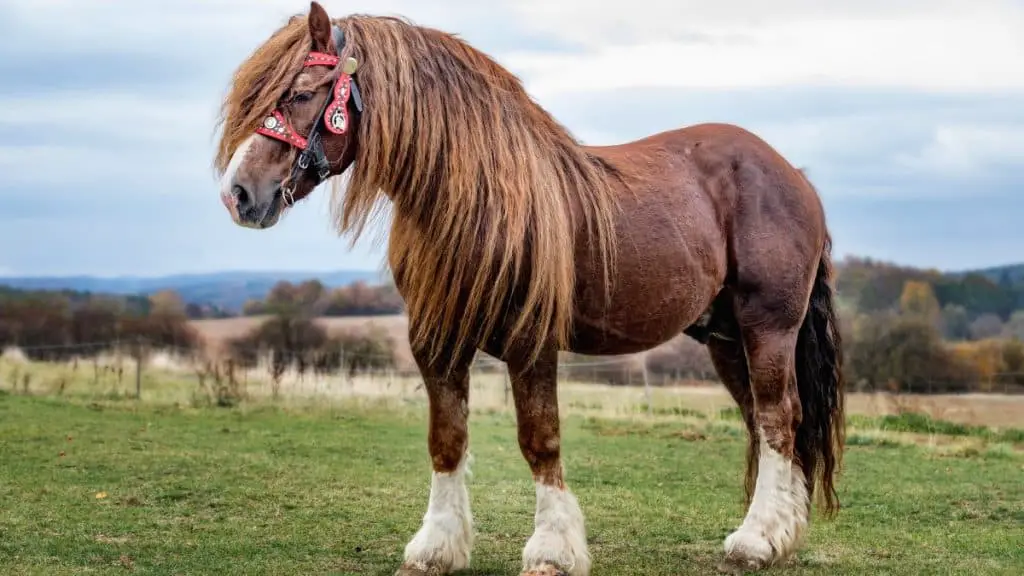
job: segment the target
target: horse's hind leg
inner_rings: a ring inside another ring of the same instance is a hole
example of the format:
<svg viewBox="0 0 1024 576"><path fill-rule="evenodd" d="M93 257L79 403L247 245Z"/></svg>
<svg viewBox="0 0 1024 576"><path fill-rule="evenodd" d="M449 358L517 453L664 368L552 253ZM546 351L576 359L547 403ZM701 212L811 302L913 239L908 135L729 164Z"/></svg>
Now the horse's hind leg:
<svg viewBox="0 0 1024 576"><path fill-rule="evenodd" d="M553 348L544 352L540 359L530 367L524 367L513 358L508 360L509 372L516 410L519 444L523 455L531 468L536 490L535 530L523 549L523 574L530 576L588 576L590 569L590 559L587 547L583 515L576 498L566 486L560 454L560 431L557 398L557 351Z"/></svg>
<svg viewBox="0 0 1024 576"><path fill-rule="evenodd" d="M736 294L736 316L746 354L753 408L750 430L752 448L748 462L748 490L754 453L756 452L756 481L747 514L741 526L725 539L726 560L729 565L745 569L758 569L787 560L795 553L806 530L809 508L809 492L802 469L794 459L796 435L801 418L801 404L797 386L795 361L797 341L807 301L805 283L801 277L789 284L782 282L784 274L767 276L776 282L754 282L746 285L758 286L757 291Z"/></svg>
<svg viewBox="0 0 1024 576"><path fill-rule="evenodd" d="M757 471L758 447L757 429L754 414L754 399L742 339L733 309L734 303L730 290L725 290L716 299L714 308L715 312L708 326L708 335L706 343L710 358L720 379L733 398L739 408L749 436L745 482L746 500L748 504L753 496Z"/></svg>
<svg viewBox="0 0 1024 576"><path fill-rule="evenodd" d="M428 507L419 530L405 548L404 561L395 576L419 576L443 574L468 568L473 540L472 521L468 491L465 482L468 460L468 414L469 368L473 354L460 359L457 367L450 376L441 376L414 349L414 354L423 377L429 403L428 449L432 459L433 471Z"/></svg>

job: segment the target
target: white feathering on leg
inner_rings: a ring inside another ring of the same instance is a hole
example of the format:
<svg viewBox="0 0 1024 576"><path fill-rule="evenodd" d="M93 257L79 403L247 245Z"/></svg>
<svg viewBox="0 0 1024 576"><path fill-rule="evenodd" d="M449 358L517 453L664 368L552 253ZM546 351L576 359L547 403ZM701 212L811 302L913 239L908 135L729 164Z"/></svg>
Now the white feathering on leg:
<svg viewBox="0 0 1024 576"><path fill-rule="evenodd" d="M536 499L535 530L525 547L523 553L523 570L527 571L549 564L553 564L568 572L570 576L586 576L590 573L591 561L587 547L584 518L576 497L566 488L562 489L538 482L536 486Z"/></svg>
<svg viewBox="0 0 1024 576"><path fill-rule="evenodd" d="M470 474L469 467L472 457L467 453L456 469L450 473L433 472L429 503L420 529L405 548L405 565L425 570L431 568L445 573L468 568L474 538L468 490L464 481Z"/></svg>
<svg viewBox="0 0 1024 576"><path fill-rule="evenodd" d="M767 445L763 431L759 430L760 441L759 446L758 473L754 495L742 526L726 538L724 544L727 557L744 565L762 567L789 559L799 547L807 528L809 498L803 472L792 460L788 460Z"/></svg>

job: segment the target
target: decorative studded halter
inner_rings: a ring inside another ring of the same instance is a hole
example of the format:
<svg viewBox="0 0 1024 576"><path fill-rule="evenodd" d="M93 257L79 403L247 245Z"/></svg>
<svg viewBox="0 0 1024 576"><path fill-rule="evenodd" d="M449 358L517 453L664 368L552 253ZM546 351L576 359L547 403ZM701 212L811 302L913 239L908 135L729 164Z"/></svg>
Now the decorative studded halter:
<svg viewBox="0 0 1024 576"><path fill-rule="evenodd" d="M342 135L348 130L349 122L347 105L351 96L357 112L361 113L363 109L362 99L356 83L352 77L357 67L357 61L351 57L346 59L339 75L332 88L331 93L316 116L308 137L303 137L296 132L280 110L276 109L265 119L262 126L256 129L257 133L282 141L300 150L287 180L281 187L282 198L286 206L292 206L296 200L294 192L299 176L312 167L316 168L314 189L330 175L330 163L324 151L321 131L324 127L332 133ZM312 51L306 57L303 67L321 66L336 67L341 61L340 56ZM340 27L332 26L332 33L337 55L341 54L345 44L344 33Z"/></svg>

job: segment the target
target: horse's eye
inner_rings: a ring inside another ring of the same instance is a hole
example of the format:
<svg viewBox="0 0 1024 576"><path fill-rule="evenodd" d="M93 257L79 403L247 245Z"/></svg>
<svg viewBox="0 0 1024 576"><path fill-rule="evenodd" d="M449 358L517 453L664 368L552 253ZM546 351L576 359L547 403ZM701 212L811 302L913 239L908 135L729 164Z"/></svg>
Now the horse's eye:
<svg viewBox="0 0 1024 576"><path fill-rule="evenodd" d="M306 102L312 99L314 93L306 91L308 92L299 92L293 95L291 99L292 103L297 103L295 104Z"/></svg>

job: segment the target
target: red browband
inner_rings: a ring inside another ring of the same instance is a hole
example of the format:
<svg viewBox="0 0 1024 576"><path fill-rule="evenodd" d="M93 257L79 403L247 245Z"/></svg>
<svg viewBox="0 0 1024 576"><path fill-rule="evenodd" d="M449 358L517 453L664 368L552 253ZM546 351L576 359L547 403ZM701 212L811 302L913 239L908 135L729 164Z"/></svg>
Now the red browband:
<svg viewBox="0 0 1024 576"><path fill-rule="evenodd" d="M347 129L347 111L346 107L351 93L350 86L351 79L350 75L342 72L333 87L333 99L325 108L323 119L327 129L336 134L343 134ZM305 149L308 144L307 139L298 134L279 110L275 109L264 121L263 125L256 129L257 133L280 140L300 149ZM335 67L340 61L340 57L320 52L310 52L304 60L304 67L321 66Z"/></svg>

